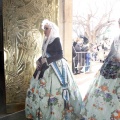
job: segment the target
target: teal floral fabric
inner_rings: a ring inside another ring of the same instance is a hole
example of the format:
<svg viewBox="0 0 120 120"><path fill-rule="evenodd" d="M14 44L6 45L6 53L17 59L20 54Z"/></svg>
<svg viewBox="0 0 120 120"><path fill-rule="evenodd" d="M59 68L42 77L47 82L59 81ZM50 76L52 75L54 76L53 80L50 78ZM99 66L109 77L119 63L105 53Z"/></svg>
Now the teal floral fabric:
<svg viewBox="0 0 120 120"><path fill-rule="evenodd" d="M114 38L113 43L112 43L110 52L105 60L105 61L97 75L96 75L94 80L89 89L83 101L80 114L81 114L83 118L80 120L120 120L120 35L118 35L118 36Z"/></svg>
<svg viewBox="0 0 120 120"><path fill-rule="evenodd" d="M68 89L70 97L69 100L68 109L65 108L65 104L64 100L62 96L63 88L60 83L59 80L51 66L45 71L43 78L39 79L36 79L32 78L30 82L30 85L27 91L26 101L25 108L26 117L29 119L38 120L76 120L80 118L81 102L82 104L81 96L78 87L75 82L72 74L69 68L67 63L65 63L68 68L68 76L69 76L67 80L68 80ZM60 71L62 71L62 60L58 60L60 61L57 61L57 65Z"/></svg>
<svg viewBox="0 0 120 120"><path fill-rule="evenodd" d="M111 61L111 60L107 62L103 65L101 72L102 76L103 76L107 79L111 79L109 78L113 79L120 78L120 73L118 72L120 69L120 62L115 61Z"/></svg>
<svg viewBox="0 0 120 120"><path fill-rule="evenodd" d="M88 92L85 97L82 105L81 112L80 114L84 117L83 118L82 120L120 120L120 62L108 61L110 62L106 62L103 66L104 68L101 73L99 71L98 73L95 77L95 79L91 85L88 91Z"/></svg>

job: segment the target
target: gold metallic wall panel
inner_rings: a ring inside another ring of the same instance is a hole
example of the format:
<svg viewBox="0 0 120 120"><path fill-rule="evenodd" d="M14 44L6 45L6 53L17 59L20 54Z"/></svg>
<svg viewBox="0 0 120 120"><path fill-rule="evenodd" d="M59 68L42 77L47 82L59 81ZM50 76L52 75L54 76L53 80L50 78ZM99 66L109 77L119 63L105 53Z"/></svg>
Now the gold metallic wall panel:
<svg viewBox="0 0 120 120"><path fill-rule="evenodd" d="M4 41L4 56L5 60L4 61L6 89L6 103L10 105L14 104L23 103L24 103L25 99L26 91L28 87L30 79L32 76L35 69L35 66L36 60L40 57L41 53L41 47L42 43L43 33L40 29L41 29L40 24L43 19L49 19L55 22L57 22L58 7L58 3L57 0L4 0L3 3L3 13Z"/></svg>

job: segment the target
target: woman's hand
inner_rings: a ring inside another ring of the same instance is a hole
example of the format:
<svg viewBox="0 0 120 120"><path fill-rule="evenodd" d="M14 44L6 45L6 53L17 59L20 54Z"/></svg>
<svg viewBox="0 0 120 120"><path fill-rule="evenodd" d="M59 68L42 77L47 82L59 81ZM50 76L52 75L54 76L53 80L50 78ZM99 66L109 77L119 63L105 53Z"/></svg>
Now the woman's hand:
<svg viewBox="0 0 120 120"><path fill-rule="evenodd" d="M36 61L36 66L37 70L41 70L42 64L38 61Z"/></svg>
<svg viewBox="0 0 120 120"><path fill-rule="evenodd" d="M42 58L41 61L42 64L46 63L47 65L47 61L46 58Z"/></svg>

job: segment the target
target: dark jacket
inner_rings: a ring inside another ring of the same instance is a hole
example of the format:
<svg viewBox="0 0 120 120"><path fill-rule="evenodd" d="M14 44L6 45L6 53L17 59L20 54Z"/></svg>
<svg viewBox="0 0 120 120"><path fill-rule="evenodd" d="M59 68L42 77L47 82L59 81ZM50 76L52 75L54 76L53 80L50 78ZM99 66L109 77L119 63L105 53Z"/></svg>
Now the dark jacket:
<svg viewBox="0 0 120 120"><path fill-rule="evenodd" d="M77 43L77 42L74 41L73 43L73 47L75 47Z"/></svg>
<svg viewBox="0 0 120 120"><path fill-rule="evenodd" d="M81 47L79 43L77 43L75 47L75 51L77 52L81 52ZM76 53L75 61L80 61L81 57L81 53Z"/></svg>
<svg viewBox="0 0 120 120"><path fill-rule="evenodd" d="M76 52L74 46L72 46L72 57L73 59L76 55Z"/></svg>
<svg viewBox="0 0 120 120"><path fill-rule="evenodd" d="M55 38L55 39L52 43L47 46L47 53L51 56L49 58L45 58L47 59L47 63L49 64L56 61L61 59L62 57L63 59L63 54L61 45L60 40L59 38ZM38 72L38 71L42 71L41 72L39 76L39 78L42 78L45 71L49 66L45 63L44 63L41 68L40 70L36 69L33 75L34 77L35 78ZM41 62L41 56L38 60Z"/></svg>
<svg viewBox="0 0 120 120"><path fill-rule="evenodd" d="M48 53L52 56L48 58L47 57L47 61L49 65L50 63L58 60L62 58L63 57L63 53L61 45L60 40L59 38L55 38L55 39L52 43L48 45L47 49L47 53Z"/></svg>

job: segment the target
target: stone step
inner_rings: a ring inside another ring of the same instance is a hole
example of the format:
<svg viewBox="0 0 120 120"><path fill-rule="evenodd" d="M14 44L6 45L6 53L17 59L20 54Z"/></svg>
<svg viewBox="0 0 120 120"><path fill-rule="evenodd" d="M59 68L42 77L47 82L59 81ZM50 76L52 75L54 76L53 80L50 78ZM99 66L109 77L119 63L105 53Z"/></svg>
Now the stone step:
<svg viewBox="0 0 120 120"><path fill-rule="evenodd" d="M25 111L24 110L10 114L6 115L0 115L0 120L27 120L25 116Z"/></svg>

